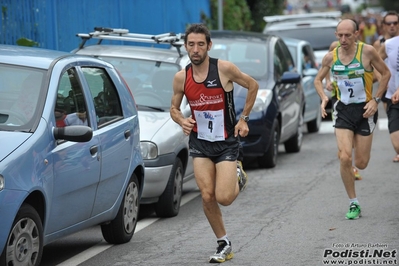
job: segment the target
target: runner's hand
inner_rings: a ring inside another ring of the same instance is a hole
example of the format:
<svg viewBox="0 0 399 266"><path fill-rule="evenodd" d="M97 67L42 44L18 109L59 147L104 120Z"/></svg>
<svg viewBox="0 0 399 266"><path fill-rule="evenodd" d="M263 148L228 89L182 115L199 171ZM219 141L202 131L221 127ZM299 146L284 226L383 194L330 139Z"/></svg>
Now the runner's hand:
<svg viewBox="0 0 399 266"><path fill-rule="evenodd" d="M237 137L238 135L238 134L242 137L246 137L248 135L249 129L247 123L243 119L239 119L238 122L235 127L235 131L234 136Z"/></svg>
<svg viewBox="0 0 399 266"><path fill-rule="evenodd" d="M397 89L395 93L392 95L391 100L393 104L395 104L399 103L399 89Z"/></svg>
<svg viewBox="0 0 399 266"><path fill-rule="evenodd" d="M196 122L191 116L183 120L182 124L181 126L185 135L189 135L191 133L192 129L194 126Z"/></svg>
<svg viewBox="0 0 399 266"><path fill-rule="evenodd" d="M368 118L372 116L377 112L378 108L378 103L374 100L370 100L364 107L365 111L366 110L363 115L364 118Z"/></svg>
<svg viewBox="0 0 399 266"><path fill-rule="evenodd" d="M326 107L329 100L328 97L324 97L326 98L322 98L324 99L322 100L320 108L321 108L321 112L322 118L325 118L327 115L327 111L326 113L325 107Z"/></svg>

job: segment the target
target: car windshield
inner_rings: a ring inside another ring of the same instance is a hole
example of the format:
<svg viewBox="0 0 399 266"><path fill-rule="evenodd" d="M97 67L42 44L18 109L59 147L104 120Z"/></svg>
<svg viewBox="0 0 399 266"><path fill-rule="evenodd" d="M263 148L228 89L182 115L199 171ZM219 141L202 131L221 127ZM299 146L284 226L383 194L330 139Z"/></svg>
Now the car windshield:
<svg viewBox="0 0 399 266"><path fill-rule="evenodd" d="M304 40L308 41L311 45L314 51L321 50L328 50L332 42L336 41L335 33L336 29L335 27L327 27L325 28L299 28L288 30L284 30L268 31L267 33L272 35L276 35L282 37L287 37Z"/></svg>
<svg viewBox="0 0 399 266"><path fill-rule="evenodd" d="M209 54L210 56L216 58L229 61L233 63L243 72L255 78L264 76L267 72L266 55L266 48L265 44L252 43L248 41L234 41L234 43L232 39L219 39L215 38L211 40L213 44Z"/></svg>
<svg viewBox="0 0 399 266"><path fill-rule="evenodd" d="M156 61L127 58L100 57L104 60L114 65L118 70L128 85L135 99L136 104L139 105L165 109L170 108L173 91L173 83L174 75L180 70L180 66L178 64Z"/></svg>
<svg viewBox="0 0 399 266"><path fill-rule="evenodd" d="M31 127L38 109L40 97L39 97L45 72L44 71L32 68L23 67L0 64L0 130L6 130L10 131L17 130L29 130Z"/></svg>

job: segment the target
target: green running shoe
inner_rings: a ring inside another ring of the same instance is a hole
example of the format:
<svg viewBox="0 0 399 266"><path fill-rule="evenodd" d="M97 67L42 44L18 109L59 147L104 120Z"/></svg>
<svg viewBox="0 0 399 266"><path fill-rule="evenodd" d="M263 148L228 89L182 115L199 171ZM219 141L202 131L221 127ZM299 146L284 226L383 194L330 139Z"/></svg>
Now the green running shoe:
<svg viewBox="0 0 399 266"><path fill-rule="evenodd" d="M346 215L346 219L357 219L361 217L361 209L359 204L357 203L352 203L349 208L349 210L347 214Z"/></svg>

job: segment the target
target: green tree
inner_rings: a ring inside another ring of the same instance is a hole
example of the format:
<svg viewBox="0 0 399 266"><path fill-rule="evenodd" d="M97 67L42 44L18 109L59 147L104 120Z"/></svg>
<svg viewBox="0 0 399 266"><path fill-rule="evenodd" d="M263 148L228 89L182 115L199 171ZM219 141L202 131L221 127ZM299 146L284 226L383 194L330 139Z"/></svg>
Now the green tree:
<svg viewBox="0 0 399 266"><path fill-rule="evenodd" d="M284 8L284 1L278 0L223 0L223 29L228 30L242 30L247 31L262 32L265 25L263 18L265 16L281 14ZM210 29L218 29L218 0L211 0L211 18L207 17L203 12L202 19Z"/></svg>
<svg viewBox="0 0 399 266"><path fill-rule="evenodd" d="M254 20L251 30L257 32L262 32L264 27L266 23L263 19L264 16L268 16L282 14L282 12L284 8L284 1L280 0L247 0L249 6L251 11L253 22Z"/></svg>
<svg viewBox="0 0 399 266"><path fill-rule="evenodd" d="M397 0L380 0L380 3L382 7L386 10L394 10L398 12L399 12L399 1Z"/></svg>
<svg viewBox="0 0 399 266"><path fill-rule="evenodd" d="M247 4L246 0L223 0L223 30L242 30L247 31L251 30L253 23L250 10ZM207 17L203 15L203 19L207 25L211 29L218 29L218 0L211 0L211 18L207 18Z"/></svg>

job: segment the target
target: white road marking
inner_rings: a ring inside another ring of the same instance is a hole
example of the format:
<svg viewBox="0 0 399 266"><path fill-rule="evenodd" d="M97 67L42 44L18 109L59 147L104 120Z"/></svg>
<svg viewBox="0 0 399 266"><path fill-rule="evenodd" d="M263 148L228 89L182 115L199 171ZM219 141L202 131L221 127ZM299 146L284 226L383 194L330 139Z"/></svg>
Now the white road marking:
<svg viewBox="0 0 399 266"><path fill-rule="evenodd" d="M321 124L318 134L334 134L334 130L333 123L332 121L323 121ZM379 118L377 122L377 129L383 131L387 131L388 129L388 119L386 118Z"/></svg>
<svg viewBox="0 0 399 266"><path fill-rule="evenodd" d="M381 130L388 130L388 118L379 118L377 122L378 126L378 129Z"/></svg>
<svg viewBox="0 0 399 266"><path fill-rule="evenodd" d="M334 131L333 122L331 121L323 121L321 124L320 129L319 127L319 132L317 133L321 134L325 134L334 133Z"/></svg>
<svg viewBox="0 0 399 266"><path fill-rule="evenodd" d="M101 241L101 242L94 246L84 251L57 265L58 266L63 266L78 265L86 261L104 251L110 248L115 245L106 243L105 241ZM139 221L136 226L135 233L136 233L150 225L161 218L147 218ZM186 194L182 196L181 202L181 206L182 206L190 201L200 195L199 191L194 191Z"/></svg>

